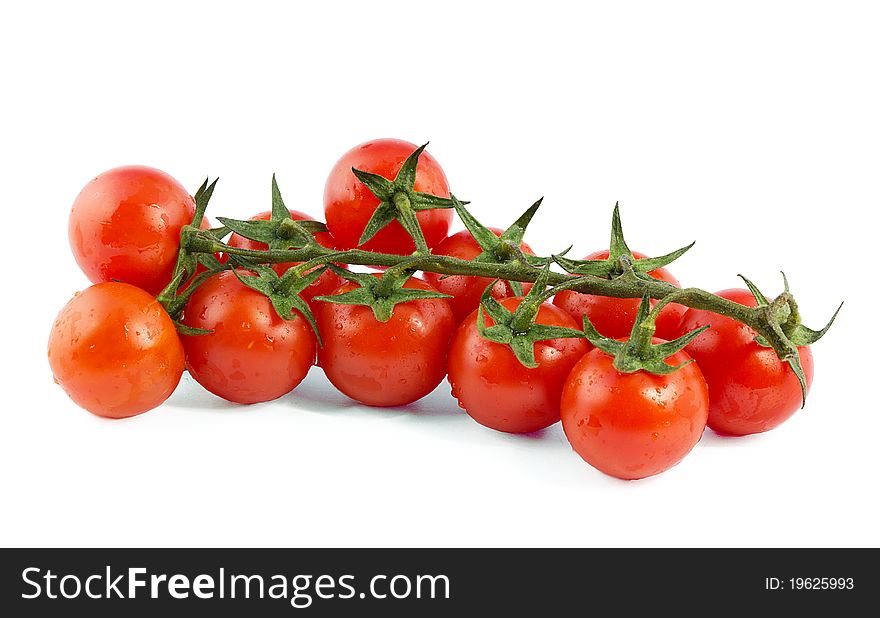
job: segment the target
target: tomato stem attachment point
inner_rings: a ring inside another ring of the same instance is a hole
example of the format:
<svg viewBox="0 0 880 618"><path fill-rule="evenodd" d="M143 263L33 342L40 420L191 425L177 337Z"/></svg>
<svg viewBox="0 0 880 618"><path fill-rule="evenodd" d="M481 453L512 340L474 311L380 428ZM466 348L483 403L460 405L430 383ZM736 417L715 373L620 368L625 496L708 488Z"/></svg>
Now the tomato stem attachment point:
<svg viewBox="0 0 880 618"><path fill-rule="evenodd" d="M692 362L692 360L673 366L666 363L665 359L680 351L709 327L704 326L688 333L672 341L653 343L656 316L665 304L675 299L675 293L669 296L651 311L650 298L646 293L642 298L630 336L625 342L602 336L595 328L586 315L583 316L583 327L586 338L596 347L614 358L613 366L622 373L632 373L643 371L658 375L669 374Z"/></svg>

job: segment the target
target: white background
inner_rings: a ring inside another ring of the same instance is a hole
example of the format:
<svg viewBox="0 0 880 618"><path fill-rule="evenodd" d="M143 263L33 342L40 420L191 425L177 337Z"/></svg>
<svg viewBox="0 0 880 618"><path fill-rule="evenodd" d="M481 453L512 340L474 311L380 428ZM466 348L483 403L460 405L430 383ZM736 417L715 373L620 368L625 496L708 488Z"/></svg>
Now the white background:
<svg viewBox="0 0 880 618"><path fill-rule="evenodd" d="M0 425L0 545L267 546L878 546L877 486L880 421L874 353L877 309L876 250L880 129L878 14L871 2L639 3L472 2L240 3L200 2L14 3L0 17L0 166L6 287L2 304L3 398ZM402 410L367 409L334 392L317 369L295 392L274 403L238 408L212 397L187 378L163 407L125 422L104 421L76 408L52 381L44 350L53 316L75 291L88 285L68 252L67 211L80 188L99 171L138 162L164 168L194 190L207 174L221 176L210 213L244 217L269 207L269 176L275 171L290 206L320 217L324 177L338 156L358 142L386 135L430 144L453 187L487 223L504 227L539 195L547 198L527 240L538 252L558 251L573 242L575 257L606 246L611 206L619 199L630 244L647 253L667 252L696 238L697 246L672 269L682 282L714 290L736 286L741 271L775 294L784 268L810 325L821 326L842 298L848 302L828 337L815 346L817 377L806 409L772 434L726 440L708 432L686 461L659 477L627 484L596 473L571 451L558 425L538 437L509 436L484 429L457 409L445 382L427 399Z"/></svg>

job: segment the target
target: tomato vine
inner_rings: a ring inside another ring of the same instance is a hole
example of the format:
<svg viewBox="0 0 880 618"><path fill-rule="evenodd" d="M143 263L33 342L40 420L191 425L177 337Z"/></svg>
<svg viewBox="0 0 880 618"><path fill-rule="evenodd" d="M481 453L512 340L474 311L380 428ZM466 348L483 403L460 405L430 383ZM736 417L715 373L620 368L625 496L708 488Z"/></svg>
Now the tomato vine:
<svg viewBox="0 0 880 618"><path fill-rule="evenodd" d="M281 317L292 320L300 312L314 328L314 319L308 306L297 295L326 268L352 281L365 282L366 278L337 264L389 267L379 280L347 298L335 297L332 302L371 305L378 320L388 319L395 305L416 292L402 289L403 282L417 270L446 275L476 276L508 281L515 290L523 283L534 283L534 297L543 300L562 290L620 298L642 298L674 303L727 316L755 330L759 343L772 348L780 359L788 363L797 376L805 399L806 382L797 347L812 344L824 335L833 322L840 307L822 329L814 330L803 325L795 299L785 279L783 292L770 300L750 280L743 278L758 302L751 308L695 287L680 289L671 284L651 277L648 273L673 262L692 247L693 243L659 257L636 258L625 242L618 205L614 206L609 257L603 260L575 260L564 257L568 250L546 256L525 254L519 247L527 228L542 202L538 200L499 237L478 221L464 203L451 194L450 199L414 191L415 168L424 145L411 154L393 180L352 168L356 176L381 202L361 237L361 245L394 220L399 221L412 238L417 250L409 256L355 248L340 251L320 245L314 235L328 230L319 222L294 220L285 206L277 182L272 178L272 216L267 220L242 220L218 218L223 227L207 230L199 228L217 181L204 183L196 194L195 217L181 232L180 253L171 282L158 297L177 324L187 299L199 285L216 272L236 268L251 270L258 276L243 278L247 285L269 297ZM414 211L453 208L484 251L474 260L430 253L414 215ZM510 344L522 364L530 364L529 348L540 334L525 332L534 315L525 315L525 308L504 323L505 335L496 327L495 339ZM234 247L222 240L231 233L268 245L265 250ZM670 368L657 359L639 364L640 369L665 371ZM299 262L280 276L266 265ZM653 329L654 312L640 311L639 320ZM497 304L484 294L483 308L498 313ZM587 322L580 336L598 339ZM216 258L219 253L228 257L225 263ZM605 341L609 349L619 347Z"/></svg>

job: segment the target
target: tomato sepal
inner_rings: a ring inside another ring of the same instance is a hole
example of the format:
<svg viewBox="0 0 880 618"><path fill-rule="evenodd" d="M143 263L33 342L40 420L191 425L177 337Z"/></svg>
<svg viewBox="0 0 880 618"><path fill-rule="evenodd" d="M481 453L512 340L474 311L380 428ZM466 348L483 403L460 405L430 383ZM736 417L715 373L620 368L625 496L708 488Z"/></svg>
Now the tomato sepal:
<svg viewBox="0 0 880 618"><path fill-rule="evenodd" d="M189 336L201 336L210 334L214 332L213 330L189 326L176 319L173 323L175 328L179 334Z"/></svg>
<svg viewBox="0 0 880 618"><path fill-rule="evenodd" d="M416 270L410 269L409 262L405 261L388 269L378 277L367 273L356 273L329 263L328 268L341 277L361 286L355 289L339 294L316 296L315 300L337 304L357 305L370 307L377 321L385 324L391 319L396 305L417 300L452 298L451 296L437 291L403 287Z"/></svg>
<svg viewBox="0 0 880 618"><path fill-rule="evenodd" d="M781 360L785 361L796 375L800 384L802 395L802 409L805 405L808 385L797 348L811 345L823 337L829 330L843 306L842 301L828 322L820 330L814 330L802 324L798 306L791 292L786 274L782 272L784 292L771 301L763 294L756 284L742 274L738 275L744 282L755 299L757 306L756 310L764 311L776 340L776 346L765 337L757 334L754 340L759 345L774 349Z"/></svg>
<svg viewBox="0 0 880 618"><path fill-rule="evenodd" d="M170 301L175 297L181 285L190 278L194 277L202 254L189 249L189 239L199 234L201 230L200 226L203 220L210 200L219 178L209 183L209 178L206 178L194 194L195 207L192 221L181 229L179 248L177 257L170 281L156 297L168 310ZM210 235L218 240L223 237L213 234L214 230L209 230ZM173 312L169 311L174 318Z"/></svg>
<svg viewBox="0 0 880 618"><path fill-rule="evenodd" d="M632 373L643 371L658 375L668 375L693 362L692 358L678 365L670 365L664 361L679 352L709 327L703 326L673 340L660 343L653 343L653 336L656 329L655 320L660 310L678 294L673 293L663 299L651 310L650 295L645 294L641 301L633 328L629 337L623 341L601 335L592 323L587 315L582 315L584 336L598 349L613 357L613 367L622 373Z"/></svg>
<svg viewBox="0 0 880 618"><path fill-rule="evenodd" d="M498 280L494 281L485 288L481 298L481 304L476 316L476 328L479 335L490 341L509 346L519 362L527 368L536 368L538 364L535 357L534 346L539 341L566 338L584 338L584 333L575 329L559 326L540 324L536 321L541 304L555 292L556 288L546 289L550 271L548 262L536 280L534 285L514 311L510 311L494 298L491 293ZM491 326L485 326L484 310L495 323Z"/></svg>
<svg viewBox="0 0 880 618"><path fill-rule="evenodd" d="M416 252L424 254L429 252L423 232L416 216L417 211L453 208L451 199L420 192L414 190L418 160L429 143L425 143L407 157L393 181L379 175L352 167L352 172L380 202L365 227L358 242L359 246L368 242L379 232L395 220L399 222L412 239L416 247Z"/></svg>
<svg viewBox="0 0 880 618"><path fill-rule="evenodd" d="M596 276L611 279L621 276L629 272L635 273L638 278L646 279L651 281L656 280L646 274L670 264L682 256L694 246L694 242L661 256L642 258L635 258L624 237L619 209L619 203L616 203L612 215L611 237L609 245L609 255L607 259L599 260L576 260L563 257L565 253L555 254L551 257L562 269L571 274Z"/></svg>
<svg viewBox="0 0 880 618"><path fill-rule="evenodd" d="M276 177L273 173L271 183L272 205L270 218L266 220L260 219L239 220L222 217L218 217L218 221L237 234L247 239L267 245L269 250L281 250L298 249L318 245L313 234L327 231L326 226L322 223L315 221L302 221L294 220L285 204L277 182Z"/></svg>
<svg viewBox="0 0 880 618"><path fill-rule="evenodd" d="M195 207L192 222L181 230L181 247L174 273L184 271L186 277L194 277L199 261L199 255L186 249L187 244L186 239L191 236L198 234L201 230L201 225L219 178L215 178L209 185L209 178L206 178L194 195ZM222 239L228 232L223 228L207 230L207 233L218 240Z"/></svg>
<svg viewBox="0 0 880 618"><path fill-rule="evenodd" d="M781 273L784 285L784 292L772 302L768 301L753 282L742 275L740 276L754 296L759 307L764 306L769 306L773 308L774 316L779 320L781 329L794 345L799 347L813 344L823 337L828 331L834 322L844 303L841 302L825 326L819 330L814 330L802 324L797 303L790 290L788 279L784 272Z"/></svg>
<svg viewBox="0 0 880 618"><path fill-rule="evenodd" d="M197 238L213 244L221 241L231 230L224 226L216 228L202 229L207 208L219 178L211 182L206 178L193 196L195 207L192 221L181 229L178 254L171 280L156 297L172 319L178 331L184 334L185 326L179 320L186 303L197 287L212 275L227 269L226 265L222 264L213 253L202 251L203 246L194 246ZM199 265L204 269L199 272Z"/></svg>
<svg viewBox="0 0 880 618"><path fill-rule="evenodd" d="M307 288L322 275L326 268L317 268L301 276L295 269L288 269L281 278L274 269L264 266L249 266L254 275L245 275L236 269L232 272L242 284L265 295L269 300L277 314L283 319L290 320L295 319L298 313L308 322L315 335L319 345L322 343L315 319L306 301L300 296L301 292Z"/></svg>
<svg viewBox="0 0 880 618"><path fill-rule="evenodd" d="M841 302L827 323L819 330L814 330L799 323L793 326L788 335L790 340L798 347L811 345L823 337L831 327L844 304L845 303Z"/></svg>
<svg viewBox="0 0 880 618"><path fill-rule="evenodd" d="M530 255L524 252L521 248L527 227L543 201L543 196L535 202L506 229L498 236L487 227L478 221L465 207L466 203L459 200L452 194L450 198L457 213L468 231L483 251L471 261L485 263L498 264L515 263L527 266L541 267L552 262L551 258ZM518 281L505 280L515 295L522 297L523 291L522 283ZM563 251L560 255L567 253L571 247Z"/></svg>

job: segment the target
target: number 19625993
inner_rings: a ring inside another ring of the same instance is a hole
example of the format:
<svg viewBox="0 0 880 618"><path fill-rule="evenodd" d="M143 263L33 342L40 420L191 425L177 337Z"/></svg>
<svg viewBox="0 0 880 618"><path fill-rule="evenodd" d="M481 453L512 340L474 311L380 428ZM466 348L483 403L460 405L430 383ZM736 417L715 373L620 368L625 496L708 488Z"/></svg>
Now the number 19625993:
<svg viewBox="0 0 880 618"><path fill-rule="evenodd" d="M794 577L786 579L782 579L768 576L765 580L765 589L770 590L781 590L785 589L794 590L850 590L854 589L854 578L850 577Z"/></svg>

